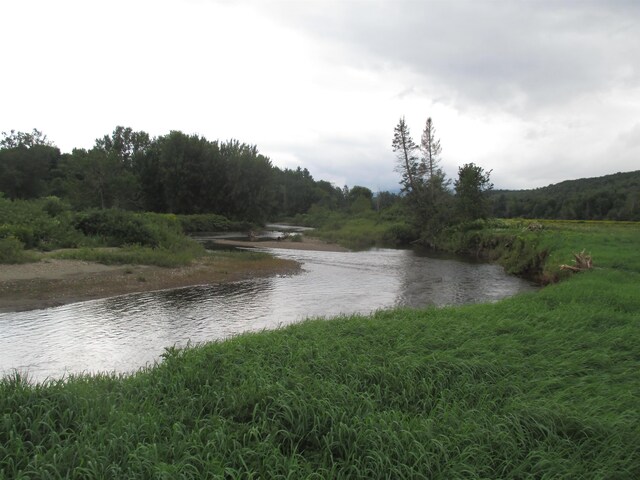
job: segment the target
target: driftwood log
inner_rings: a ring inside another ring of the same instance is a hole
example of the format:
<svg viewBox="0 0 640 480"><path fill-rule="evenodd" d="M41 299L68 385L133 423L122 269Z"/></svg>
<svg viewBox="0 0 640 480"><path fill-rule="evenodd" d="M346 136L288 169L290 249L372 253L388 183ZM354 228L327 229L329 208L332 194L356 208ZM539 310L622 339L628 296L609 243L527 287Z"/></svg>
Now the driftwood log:
<svg viewBox="0 0 640 480"><path fill-rule="evenodd" d="M592 268L592 256L585 254L585 250L583 248L582 252L574 254L574 259L575 265L561 265L560 268L562 270L569 270L577 272L588 270Z"/></svg>

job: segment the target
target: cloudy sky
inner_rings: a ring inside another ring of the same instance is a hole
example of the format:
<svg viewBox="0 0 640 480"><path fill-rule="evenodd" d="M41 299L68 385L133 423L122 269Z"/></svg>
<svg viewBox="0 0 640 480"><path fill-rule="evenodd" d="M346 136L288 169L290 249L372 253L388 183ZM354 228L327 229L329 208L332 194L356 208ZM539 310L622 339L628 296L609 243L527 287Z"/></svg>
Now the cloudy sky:
<svg viewBox="0 0 640 480"><path fill-rule="evenodd" d="M160 136L174 130L203 135L210 140L234 138L255 145L279 167L307 167L315 178L379 190L398 188L391 142L395 125L404 115L417 142L428 116L432 118L442 145L442 167L451 178L456 176L458 167L471 161L489 170L496 188L534 188L564 180L640 169L640 1L482 0L311 0L307 1L137 0L10 0L3 2L0 30L2 53L0 131L40 129L65 153L75 147L90 148L95 140L121 125Z"/></svg>

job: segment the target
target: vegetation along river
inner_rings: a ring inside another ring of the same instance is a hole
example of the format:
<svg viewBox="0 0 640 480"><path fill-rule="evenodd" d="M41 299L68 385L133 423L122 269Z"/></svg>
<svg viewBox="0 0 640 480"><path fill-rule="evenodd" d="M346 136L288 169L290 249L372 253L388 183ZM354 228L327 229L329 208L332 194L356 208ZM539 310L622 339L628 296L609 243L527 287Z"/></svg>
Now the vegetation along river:
<svg viewBox="0 0 640 480"><path fill-rule="evenodd" d="M286 250L269 250L272 254L300 261L303 265L302 273L290 276L263 278L221 285L191 287L174 290L133 294L72 304L49 309L0 314L0 374L6 375L16 370L25 373L34 381L59 378L72 373L108 371L129 372L158 360L166 347L185 345L226 338L242 332L274 328L310 317L327 317L343 314L368 313L380 309L402 306L417 307L455 305L496 300L536 288L527 281L506 275L500 266L425 256L410 250L376 249L362 252L329 252Z"/></svg>

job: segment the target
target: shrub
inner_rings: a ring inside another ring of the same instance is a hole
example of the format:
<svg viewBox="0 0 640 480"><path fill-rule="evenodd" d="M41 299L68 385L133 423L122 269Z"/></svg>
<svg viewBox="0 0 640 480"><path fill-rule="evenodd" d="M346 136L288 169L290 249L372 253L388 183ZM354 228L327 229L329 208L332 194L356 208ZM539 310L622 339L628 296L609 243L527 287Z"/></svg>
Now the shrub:
<svg viewBox="0 0 640 480"><path fill-rule="evenodd" d="M185 233L208 232L214 232L229 231L234 229L234 224L224 216L213 214L195 214L193 215L177 215L176 217Z"/></svg>
<svg viewBox="0 0 640 480"><path fill-rule="evenodd" d="M11 225L5 224L0 226L0 238L12 238L20 241L23 248L35 248L38 243L36 239L32 228L22 225Z"/></svg>
<svg viewBox="0 0 640 480"><path fill-rule="evenodd" d="M99 237L108 246L136 245L147 246L155 248L160 246L169 248L182 243L184 238L179 223L174 218L164 215L149 213L142 214L114 209L93 210L77 213L74 218L74 226L86 235Z"/></svg>
<svg viewBox="0 0 640 480"><path fill-rule="evenodd" d="M4 238L0 238L0 263L6 264L25 263L34 259L24 251L24 244L19 240L12 236Z"/></svg>
<svg viewBox="0 0 640 480"><path fill-rule="evenodd" d="M400 245L407 245L418 238L418 234L414 226L404 223L394 223L387 228L383 234L383 240L385 244Z"/></svg>
<svg viewBox="0 0 640 480"><path fill-rule="evenodd" d="M55 197L50 197L46 199L28 200L9 200L0 198L0 217L2 221L0 228L0 238L11 236L15 237L22 242L27 249L49 249L59 247L74 247L83 241L82 234L75 229L71 222L71 215L66 204Z"/></svg>
<svg viewBox="0 0 640 480"><path fill-rule="evenodd" d="M71 208L69 204L63 201L59 198L55 196L48 196L44 201L42 208L50 217L55 217L60 215L64 212L68 212Z"/></svg>

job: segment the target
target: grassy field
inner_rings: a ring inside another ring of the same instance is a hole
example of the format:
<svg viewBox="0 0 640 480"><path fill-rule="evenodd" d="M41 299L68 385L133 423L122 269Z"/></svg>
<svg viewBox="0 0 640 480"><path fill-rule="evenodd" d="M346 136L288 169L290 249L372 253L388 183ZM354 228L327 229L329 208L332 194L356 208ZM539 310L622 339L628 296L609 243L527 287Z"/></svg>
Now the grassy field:
<svg viewBox="0 0 640 480"><path fill-rule="evenodd" d="M571 273L561 269L561 265L572 265L574 254L582 252L593 257L594 266L636 271L640 271L640 256L636 252L640 242L640 225L635 222L529 220L480 220L448 228L437 238L437 245L440 249L465 255L482 258L498 262L510 273L534 278L545 284L568 278Z"/></svg>
<svg viewBox="0 0 640 480"><path fill-rule="evenodd" d="M509 227L544 251L547 270L571 261L571 253L585 249L594 257L594 269L538 291L491 304L439 309L383 311L373 315L308 321L279 330L246 335L186 350L167 349L161 364L130 376L103 375L32 385L17 374L0 382L0 478L549 478L640 479L640 228L639 224L545 223L541 231Z"/></svg>

